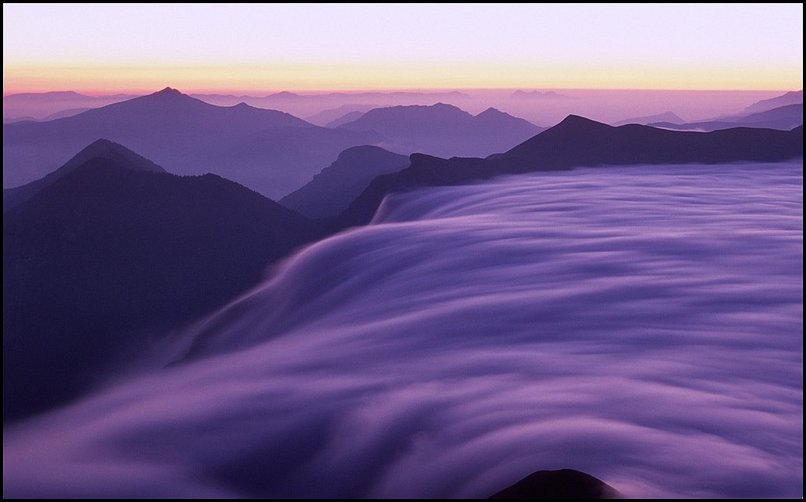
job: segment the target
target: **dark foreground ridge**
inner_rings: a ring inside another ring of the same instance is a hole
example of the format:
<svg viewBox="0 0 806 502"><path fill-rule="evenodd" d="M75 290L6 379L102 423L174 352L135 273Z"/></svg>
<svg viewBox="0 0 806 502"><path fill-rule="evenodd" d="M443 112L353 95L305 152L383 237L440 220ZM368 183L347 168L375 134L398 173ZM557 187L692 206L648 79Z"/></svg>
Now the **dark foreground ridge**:
<svg viewBox="0 0 806 502"><path fill-rule="evenodd" d="M580 500L589 499L613 499L622 498L621 494L612 487L600 480L588 474L572 469L563 469L561 470L543 470L535 472L517 482L513 485L492 495L488 499L535 499L539 500L576 499Z"/></svg>
<svg viewBox="0 0 806 502"><path fill-rule="evenodd" d="M65 402L95 384L106 370L114 372L117 364L148 343L150 337L189 321L220 306L261 281L266 266L318 236L308 219L241 185L212 174L182 177L170 174L119 144L98 140L55 173L60 174L35 184L36 190L3 214L3 410L5 419L20 418Z"/></svg>

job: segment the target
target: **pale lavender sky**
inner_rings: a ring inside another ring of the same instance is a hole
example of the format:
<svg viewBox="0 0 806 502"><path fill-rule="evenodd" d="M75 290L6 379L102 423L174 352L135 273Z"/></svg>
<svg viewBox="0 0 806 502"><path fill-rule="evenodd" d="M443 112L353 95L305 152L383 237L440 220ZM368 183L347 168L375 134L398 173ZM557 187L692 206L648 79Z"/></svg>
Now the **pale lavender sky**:
<svg viewBox="0 0 806 502"><path fill-rule="evenodd" d="M249 89L470 88L517 87L572 88L764 89L802 88L803 34L803 4L679 4L675 5L591 4L586 5L494 4L278 4L100 4L3 4L4 91L93 88L124 91L154 88L167 81L188 90Z"/></svg>

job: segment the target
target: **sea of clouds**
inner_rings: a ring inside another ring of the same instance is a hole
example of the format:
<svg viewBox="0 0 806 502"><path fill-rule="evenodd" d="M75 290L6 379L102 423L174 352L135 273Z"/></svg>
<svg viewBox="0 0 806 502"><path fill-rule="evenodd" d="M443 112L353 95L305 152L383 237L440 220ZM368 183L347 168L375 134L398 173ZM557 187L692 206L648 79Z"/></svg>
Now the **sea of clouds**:
<svg viewBox="0 0 806 502"><path fill-rule="evenodd" d="M274 268L263 283L228 306L155 348L138 373L110 384L70 406L4 429L4 496L113 497L129 496L414 497L486 497L536 470L571 468L591 473L630 497L802 497L803 484L803 286L802 161L792 163L595 168L501 178L473 185L424 189L387 198L371 225L338 234L299 251Z"/></svg>

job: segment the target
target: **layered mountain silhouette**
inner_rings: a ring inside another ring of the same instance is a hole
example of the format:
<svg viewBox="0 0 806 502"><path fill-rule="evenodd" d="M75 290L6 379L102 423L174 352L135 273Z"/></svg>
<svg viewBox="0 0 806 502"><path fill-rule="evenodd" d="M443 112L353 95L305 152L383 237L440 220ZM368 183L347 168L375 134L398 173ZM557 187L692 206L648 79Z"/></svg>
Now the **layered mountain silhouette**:
<svg viewBox="0 0 806 502"><path fill-rule="evenodd" d="M12 94L3 97L3 116L4 122L15 117L27 116L34 120L48 120L52 115L70 110L95 108L137 97L130 95L121 94L102 96L90 96L70 91L54 91L39 93L22 93Z"/></svg>
<svg viewBox="0 0 806 502"><path fill-rule="evenodd" d="M491 108L475 116L450 104L438 103L431 106L397 106L370 110L356 120L340 125L338 130L373 131L383 136L382 146L398 153L407 154L417 152L440 156L484 156L505 150L538 133L542 128L524 120Z"/></svg>
<svg viewBox="0 0 806 502"><path fill-rule="evenodd" d="M356 110L344 114L327 123L326 127L334 128L354 121L358 119L363 116L365 112Z"/></svg>
<svg viewBox="0 0 806 502"><path fill-rule="evenodd" d="M683 123L658 122L650 124L654 127L679 130L691 130L710 131L741 126L748 127L788 130L803 124L803 103L787 105L751 114L723 118L719 120Z"/></svg>
<svg viewBox="0 0 806 502"><path fill-rule="evenodd" d="M542 470L533 473L514 484L492 495L488 499L518 499L541 500L562 500L575 499L579 500L604 499L615 499L622 498L621 494L611 486L596 478L583 472L571 469L562 469L560 470Z"/></svg>
<svg viewBox="0 0 806 502"><path fill-rule="evenodd" d="M283 112L256 108L243 104L227 107L215 106L183 94L175 89L167 88L160 92L94 109L73 116L46 122L3 124L4 187L18 186L43 176L57 167L72 154L100 136L125 144L177 174L199 174L211 172L225 176L271 197L280 197L301 186L343 150L352 146L375 143L379 139L376 134L321 128Z"/></svg>
<svg viewBox="0 0 806 502"><path fill-rule="evenodd" d="M349 104L333 108L322 110L306 118L309 122L327 127L336 127L341 124L349 122L358 118L365 112L377 107L377 105L359 104Z"/></svg>
<svg viewBox="0 0 806 502"><path fill-rule="evenodd" d="M374 146L361 146L348 149L341 153L336 161L316 175L311 182L281 199L279 203L312 218L323 218L336 216L346 209L352 200L356 198L376 176L401 170L409 165L409 158Z"/></svg>
<svg viewBox="0 0 806 502"><path fill-rule="evenodd" d="M783 106L794 104L803 104L803 90L786 92L785 94L768 99L759 101L745 108L744 113L747 114L762 112Z"/></svg>
<svg viewBox="0 0 806 502"><path fill-rule="evenodd" d="M545 170L569 169L574 167L591 166L649 164L722 163L741 161L776 162L803 156L803 126L788 131L748 128L735 128L704 133L673 131L634 124L615 127L571 114L559 124L539 134L504 153L482 158L455 158L446 159L420 154L411 154L409 167L395 173L379 176L355 199L340 217L340 225L344 227L369 223L386 194L423 186L460 184L471 180L482 179L504 174L514 174Z"/></svg>
<svg viewBox="0 0 806 502"><path fill-rule="evenodd" d="M653 123L662 122L673 124L682 124L686 122L673 112L669 111L658 114L648 116L629 118L612 123L612 125L617 126L629 124L638 124L645 125Z"/></svg>
<svg viewBox="0 0 806 502"><path fill-rule="evenodd" d="M261 280L265 267L318 234L306 218L238 184L212 174L182 177L162 172L158 166L113 142L98 140L49 177L34 183L40 188L3 215L3 278L4 418L13 419L41 411L72 398L100 380L99 375L154 336L216 308Z"/></svg>
<svg viewBox="0 0 806 502"><path fill-rule="evenodd" d="M162 167L118 144L105 139L99 139L81 151L60 168L42 178L16 188L7 189L3 190L3 210L5 211L24 202L40 191L73 171L87 162L94 159L103 159L111 165L118 165L130 170L139 171L166 172Z"/></svg>
<svg viewBox="0 0 806 502"><path fill-rule="evenodd" d="M243 95L239 96L215 94L194 94L193 96L209 103L225 106L229 106L242 102L258 107L282 110L301 117L308 117L327 109L332 109L347 105L354 105L358 103L368 105L372 108L399 105L429 105L438 102L460 103L472 99L469 95L456 91L432 92L401 91L383 92L342 92L302 94L287 91L283 91L264 96L253 96Z"/></svg>

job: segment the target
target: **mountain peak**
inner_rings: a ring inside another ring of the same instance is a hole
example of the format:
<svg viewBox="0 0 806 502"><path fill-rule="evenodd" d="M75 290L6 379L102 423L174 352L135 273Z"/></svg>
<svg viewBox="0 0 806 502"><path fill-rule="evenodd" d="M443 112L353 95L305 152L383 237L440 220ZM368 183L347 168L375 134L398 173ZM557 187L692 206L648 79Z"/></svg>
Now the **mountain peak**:
<svg viewBox="0 0 806 502"><path fill-rule="evenodd" d="M168 86L161 90L155 93L152 94L154 95L180 95L182 94L179 90L172 88Z"/></svg>
<svg viewBox="0 0 806 502"><path fill-rule="evenodd" d="M42 178L16 188L4 190L3 210L5 211L21 204L35 195L44 188L90 163L101 163L102 167L112 166L127 169L133 171L145 171L162 173L166 172L162 167L119 144L109 140L101 138L94 141L75 155L61 167Z"/></svg>
<svg viewBox="0 0 806 502"><path fill-rule="evenodd" d="M578 131L582 132L587 131L600 131L612 129L613 127L603 123L574 114L570 114L558 124L546 131L546 132L554 130L557 131Z"/></svg>
<svg viewBox="0 0 806 502"><path fill-rule="evenodd" d="M497 109L493 107L490 107L485 110L477 115L475 116L480 117L493 116L510 115Z"/></svg>
<svg viewBox="0 0 806 502"><path fill-rule="evenodd" d="M59 169L54 174L61 172L62 175L75 169L91 160L98 159L102 159L114 162L132 170L139 171L166 172L162 167L136 153L122 145L107 139L102 138L93 142L78 153Z"/></svg>

